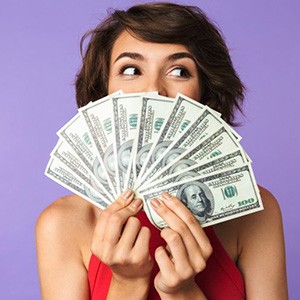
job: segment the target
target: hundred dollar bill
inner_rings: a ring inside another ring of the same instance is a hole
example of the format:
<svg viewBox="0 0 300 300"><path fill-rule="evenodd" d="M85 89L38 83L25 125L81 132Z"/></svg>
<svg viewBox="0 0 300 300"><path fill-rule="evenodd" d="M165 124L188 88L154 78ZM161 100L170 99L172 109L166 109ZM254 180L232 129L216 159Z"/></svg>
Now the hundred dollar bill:
<svg viewBox="0 0 300 300"><path fill-rule="evenodd" d="M70 170L68 170L68 167L63 164L60 160L55 157L51 157L48 163L45 171L45 175L61 185L76 194L102 209L104 209L107 207L106 198L104 198L95 190L91 187L84 183L83 183L81 179L77 177L77 175Z"/></svg>
<svg viewBox="0 0 300 300"><path fill-rule="evenodd" d="M159 135L153 143L138 176L136 186L137 188L144 180L148 174L147 170L152 166L150 165L161 157L163 157L166 150L173 140L177 140L191 125L198 117L202 113L205 106L179 93L175 100L175 103L171 112L168 119L164 123L161 130Z"/></svg>
<svg viewBox="0 0 300 300"><path fill-rule="evenodd" d="M109 95L90 104L84 107L79 109L79 111L82 115L86 123L91 136L96 148L96 152L98 155L103 175L107 180L109 186L113 196L115 199L120 193L116 181L116 174L115 174L117 166L114 157L114 152L113 145L114 135L113 112L111 98L112 95Z"/></svg>
<svg viewBox="0 0 300 300"><path fill-rule="evenodd" d="M132 94L126 94L112 97L113 117L113 124L115 131L113 143L114 151L114 160L117 162L115 171L116 183L120 192L129 187L131 171L132 151L133 143L137 136L137 124L141 114L142 100L142 93L134 93Z"/></svg>
<svg viewBox="0 0 300 300"><path fill-rule="evenodd" d="M57 158L77 175L82 181L84 183L92 187L105 199L107 199L108 204L113 202L114 200L110 194L105 188L97 179L95 175L89 170L71 146L60 138L50 155Z"/></svg>
<svg viewBox="0 0 300 300"><path fill-rule="evenodd" d="M246 163L244 166L205 177L200 176L188 179L179 183L173 183L141 195L144 200L144 208L150 221L157 227L162 228L167 226L166 222L151 208L150 202L152 198L160 197L162 191L166 191L181 200L190 210L203 227L209 226L262 210L263 206L258 188L250 165Z"/></svg>
<svg viewBox="0 0 300 300"><path fill-rule="evenodd" d="M147 96L142 98L142 105L140 117L138 120L137 130L138 130L136 138L133 144L132 156L132 160L130 164L132 165L132 175L129 180L128 185L129 187L133 187L136 180L148 154L153 143L157 137L163 124L167 118L171 110L174 105L174 98L170 98L156 95L151 97Z"/></svg>
<svg viewBox="0 0 300 300"><path fill-rule="evenodd" d="M232 131L230 127L220 117L215 115L209 107L204 107L202 112L195 121L185 132L178 140L174 140L167 148L163 155L154 162L145 173L143 177L143 181L141 181L141 186L146 180L149 184L153 179L155 174L162 168L169 164L172 164L175 158L184 153L196 145L200 143L204 139L211 135L224 126L228 131ZM236 135L234 135L239 142L240 138Z"/></svg>
<svg viewBox="0 0 300 300"><path fill-rule="evenodd" d="M212 175L217 173L227 171L235 168L240 167L249 162L244 154L244 151L240 150L237 150L233 152L226 155L218 156L214 159L206 163L198 163L190 166L183 170L174 171L174 169L172 166L168 171L170 174L155 181L148 183L140 188L140 193L145 193L158 188L162 186L166 186L174 182L179 183L187 179L195 177Z"/></svg>
<svg viewBox="0 0 300 300"><path fill-rule="evenodd" d="M203 164L213 159L219 155L224 155L232 152L235 150L242 150L240 145L235 136L225 127L221 127L221 128L211 135L205 138L201 143L197 144L189 150L174 158L171 165L169 164L162 168L152 177L155 181L168 175L179 171L183 172L187 168L193 165L203 163Z"/></svg>
<svg viewBox="0 0 300 300"><path fill-rule="evenodd" d="M113 191L107 178L105 169L103 168L103 164L101 159L97 153L97 150L88 128L85 120L80 113L77 113L72 119L57 132L58 135L69 144L92 173L95 175L98 180L105 188L108 191L113 195Z"/></svg>

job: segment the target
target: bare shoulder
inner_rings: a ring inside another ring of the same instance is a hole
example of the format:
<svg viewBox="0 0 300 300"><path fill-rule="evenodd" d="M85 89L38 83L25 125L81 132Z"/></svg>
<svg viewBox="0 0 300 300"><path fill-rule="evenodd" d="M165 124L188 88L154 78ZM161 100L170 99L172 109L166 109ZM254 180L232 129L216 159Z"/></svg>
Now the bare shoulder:
<svg viewBox="0 0 300 300"><path fill-rule="evenodd" d="M76 195L72 194L72 195L65 196L58 199L51 204L46 208L44 210L41 214L38 220L38 224L48 220L49 219L51 220L50 224L57 225L56 222L64 221L67 217L69 221L76 220L80 221L84 219L84 221L89 221L90 217L94 214L95 210L93 205L87 201Z"/></svg>
<svg viewBox="0 0 300 300"><path fill-rule="evenodd" d="M218 224L214 227L217 235L229 255L235 262L242 274L245 282L246 293L247 299L287 299L286 265L285 264L285 251L281 211L277 201L273 194L263 187L259 187L264 209L260 211L222 223ZM268 278L267 282L264 278Z"/></svg>
<svg viewBox="0 0 300 300"><path fill-rule="evenodd" d="M285 251L282 219L280 207L275 197L269 191L262 187L259 188L264 208L263 210L243 217L237 220L238 228L238 266L244 276L247 293L247 298L252 299L287 299L286 267L285 262ZM268 283L264 280L268 277Z"/></svg>
<svg viewBox="0 0 300 300"><path fill-rule="evenodd" d="M253 232L251 233L252 229L253 230L257 231L255 236L260 237L264 235L268 235L271 228L273 232L276 229L282 231L282 217L280 207L276 199L272 193L263 187L259 186L260 193L262 200L264 209L256 213L251 214L241 218L238 220L239 224L239 238L242 240L249 240L249 235L253 236Z"/></svg>
<svg viewBox="0 0 300 300"><path fill-rule="evenodd" d="M279 206L274 196L269 191L262 187L260 187L260 191L264 207L262 211L234 219L215 225L214 226L215 231L224 248L235 263L237 263L240 255L244 247L246 247L247 243L251 242L265 231L272 229L276 226L281 226L281 214ZM252 232L256 232L255 236Z"/></svg>
<svg viewBox="0 0 300 300"><path fill-rule="evenodd" d="M92 235L97 216L97 211L98 209L88 202L77 195L70 195L58 199L46 208L39 217L36 224L36 231L37 247L41 244L49 245L50 244L56 245L56 248L62 248L60 250L67 255L71 253L80 255L84 258Z"/></svg>
<svg viewBox="0 0 300 300"><path fill-rule="evenodd" d="M90 250L90 245L98 209L88 202L75 195L70 195L57 200L46 208L39 217L36 224L36 242L38 266L41 289L42 299L89 299L89 292L87 274L88 265L91 253Z"/></svg>
<svg viewBox="0 0 300 300"><path fill-rule="evenodd" d="M80 197L76 195L71 195L60 198L51 204L42 212L37 221L37 230L46 230L47 233L56 233L58 234L63 231L70 233L74 230L78 234L81 228L86 229L94 224L95 214L95 210L94 206L85 200Z"/></svg>

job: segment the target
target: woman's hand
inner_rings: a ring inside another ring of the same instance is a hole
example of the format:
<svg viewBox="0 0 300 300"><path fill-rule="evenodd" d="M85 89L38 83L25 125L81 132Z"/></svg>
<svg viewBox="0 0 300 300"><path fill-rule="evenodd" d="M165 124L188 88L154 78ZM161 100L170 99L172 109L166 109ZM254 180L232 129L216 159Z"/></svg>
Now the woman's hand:
<svg viewBox="0 0 300 300"><path fill-rule="evenodd" d="M162 299L183 299L187 297L192 297L192 299L205 299L205 297L197 285L194 280L195 275L202 271L206 266L206 262L212 252L212 248L209 240L198 222L193 215L184 205L181 201L167 193L162 193L162 200L156 199L151 200L151 204L154 209L166 222L170 226L161 231L161 235L167 243L167 248L159 247L155 253L155 258L159 266L160 270L155 279L155 286Z"/></svg>
<svg viewBox="0 0 300 300"><path fill-rule="evenodd" d="M134 194L132 190L126 190L116 201L104 210L101 213L94 232L91 249L94 254L105 264L110 267L112 274L112 281L110 286L109 295L111 298L129 295L133 296L137 292L140 296L148 292L149 281L153 263L149 252L150 230L145 227L141 227L140 221L135 216L142 207L142 201L139 199L134 199Z"/></svg>

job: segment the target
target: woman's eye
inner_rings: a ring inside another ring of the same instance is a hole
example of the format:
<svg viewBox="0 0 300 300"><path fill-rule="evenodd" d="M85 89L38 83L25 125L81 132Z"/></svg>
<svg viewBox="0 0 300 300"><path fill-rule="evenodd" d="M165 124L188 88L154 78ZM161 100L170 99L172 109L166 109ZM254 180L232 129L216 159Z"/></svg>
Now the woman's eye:
<svg viewBox="0 0 300 300"><path fill-rule="evenodd" d="M140 75L141 73L138 68L137 68L133 66L128 66L123 68L122 68L120 73L123 75L130 75L128 76Z"/></svg>
<svg viewBox="0 0 300 300"><path fill-rule="evenodd" d="M190 74L186 69L182 68L181 68L177 67L179 68L174 68L169 74L173 76L180 77L184 77L186 78L190 76Z"/></svg>

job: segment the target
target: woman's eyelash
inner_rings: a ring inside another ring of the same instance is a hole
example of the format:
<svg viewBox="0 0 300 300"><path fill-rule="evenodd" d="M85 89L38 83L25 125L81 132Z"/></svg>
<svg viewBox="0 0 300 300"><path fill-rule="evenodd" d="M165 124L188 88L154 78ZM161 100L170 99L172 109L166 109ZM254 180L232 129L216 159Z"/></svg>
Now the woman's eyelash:
<svg viewBox="0 0 300 300"><path fill-rule="evenodd" d="M170 72L170 74L176 71L177 71L177 74L174 74L174 76L182 77L186 77L187 78L191 76L190 72L185 68L183 67L177 67L173 68Z"/></svg>
<svg viewBox="0 0 300 300"><path fill-rule="evenodd" d="M119 73L121 75L130 76L134 76L141 75L141 71L140 70L137 66L131 65L125 65L120 68ZM177 77L189 78L191 75L187 68L183 67L174 67L168 74L172 76Z"/></svg>
<svg viewBox="0 0 300 300"><path fill-rule="evenodd" d="M140 70L135 66L133 65L128 65L124 66L120 69L119 74L124 75L139 75L141 74ZM128 70L132 69L131 72ZM127 73L126 71L127 69Z"/></svg>

